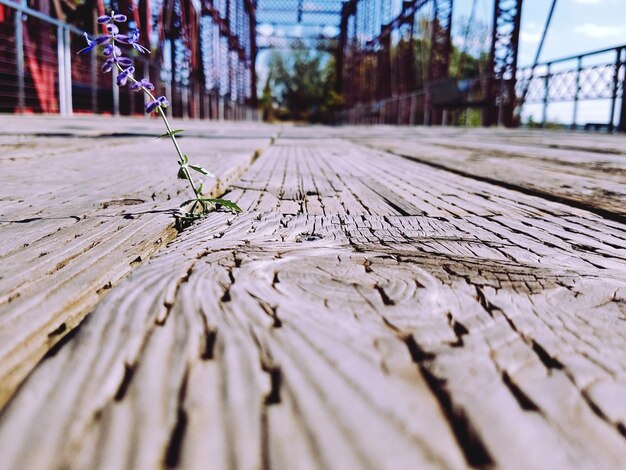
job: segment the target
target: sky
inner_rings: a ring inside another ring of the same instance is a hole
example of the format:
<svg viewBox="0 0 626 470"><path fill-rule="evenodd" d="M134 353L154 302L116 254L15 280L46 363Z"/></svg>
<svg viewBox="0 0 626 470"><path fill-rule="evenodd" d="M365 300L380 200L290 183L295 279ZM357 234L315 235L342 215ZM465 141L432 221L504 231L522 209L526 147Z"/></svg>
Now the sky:
<svg viewBox="0 0 626 470"><path fill-rule="evenodd" d="M553 18L542 53L541 61L550 60L626 44L626 0L558 0ZM520 41L519 60L520 65L532 64L541 36L551 2L547 0L524 0ZM608 123L610 119L610 102L606 100L580 102L577 123L597 122ZM554 103L548 109L548 120L568 124L572 122L573 103ZM532 114L536 121L542 114L541 105L529 105L524 108L523 118L527 119ZM600 62L608 63L615 60L615 55L611 53L591 59ZM616 112L615 119L619 119L619 112Z"/></svg>
<svg viewBox="0 0 626 470"><path fill-rule="evenodd" d="M626 0L559 0L557 4L553 18L544 47L541 59L548 60L626 44ZM547 0L524 0L522 19L521 39L519 55L520 65L532 64L551 2Z"/></svg>
<svg viewBox="0 0 626 470"><path fill-rule="evenodd" d="M547 35L540 61L546 61L626 44L626 0L558 0L550 28ZM524 0L523 5L519 55L519 66L531 65L533 61L541 36L552 0ZM604 101L582 102L579 108L579 122L609 122L609 103ZM571 123L572 103L549 105L548 120L564 123ZM493 0L477 0L475 18L491 26L493 10ZM454 11L454 24L459 25L463 17L469 18L473 0L455 0ZM541 105L527 105L523 115L526 119L531 113L536 120L541 117ZM596 59L607 63L614 60L614 55L605 55ZM401 0L390 0L394 8ZM458 35L458 27L453 27L453 32ZM258 63L259 68L263 69L264 64ZM460 38L456 38L457 45Z"/></svg>
<svg viewBox="0 0 626 470"><path fill-rule="evenodd" d="M626 0L557 0L557 4L539 62L542 62L626 44ZM532 65L541 37L551 4L551 0L524 0L523 5L518 62L520 66ZM580 102L577 123L598 122L607 123L610 119L610 102L603 100ZM548 120L565 124L572 123L573 103L553 103L548 107ZM493 0L478 0L478 5L476 17L491 24ZM455 18L457 22L463 16L468 17L471 9L472 0L455 0ZM535 120L539 120L543 114L542 106L537 104L526 104L521 117L525 121L532 115ZM595 57L598 62L608 63L615 60L614 54ZM575 67L575 62L563 65ZM617 121L619 113L615 113Z"/></svg>

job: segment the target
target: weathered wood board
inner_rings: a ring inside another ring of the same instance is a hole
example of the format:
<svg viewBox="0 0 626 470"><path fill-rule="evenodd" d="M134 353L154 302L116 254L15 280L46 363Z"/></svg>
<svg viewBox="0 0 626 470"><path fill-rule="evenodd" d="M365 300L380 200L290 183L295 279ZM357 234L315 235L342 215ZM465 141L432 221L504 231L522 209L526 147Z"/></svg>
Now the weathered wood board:
<svg viewBox="0 0 626 470"><path fill-rule="evenodd" d="M74 120L30 118L13 120L5 118L0 139L0 365L0 406L5 402L18 384L49 349L81 321L97 302L103 293L175 236L172 214L182 200L187 199L187 189L183 182L175 179L177 169L176 158L170 142L155 139L162 129L154 124L127 120L130 130L121 122L108 119L88 119ZM181 142L187 153L219 177L208 182L215 194L223 193L228 184L250 165L257 152L267 146L275 129L251 127L250 138L236 143L230 138L220 138L228 128L203 129L195 123Z"/></svg>
<svg viewBox="0 0 626 470"><path fill-rule="evenodd" d="M475 131L442 129L431 132L416 132L408 128L391 128L382 133L372 135L361 130L351 133L346 131L355 141L372 147L415 159L421 162L455 171L459 173L558 200L601 213L604 217L615 218L623 222L626 218L626 149L623 137L607 135L594 135L582 137L571 133L543 133L513 132L505 130L483 130Z"/></svg>
<svg viewBox="0 0 626 470"><path fill-rule="evenodd" d="M228 195L246 209L243 215L216 213L184 232L109 291L75 333L46 356L0 414L0 468L242 468L547 468L620 469L626 460L626 237L625 225L595 213L363 146L356 133L388 132L377 128L362 130L289 127L230 187Z"/></svg>

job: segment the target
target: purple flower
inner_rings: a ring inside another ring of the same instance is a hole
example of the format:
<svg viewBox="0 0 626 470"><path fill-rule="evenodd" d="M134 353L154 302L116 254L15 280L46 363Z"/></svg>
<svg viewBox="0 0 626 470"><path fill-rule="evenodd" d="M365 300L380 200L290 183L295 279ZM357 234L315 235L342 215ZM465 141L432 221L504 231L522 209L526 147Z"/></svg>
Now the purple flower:
<svg viewBox="0 0 626 470"><path fill-rule="evenodd" d="M121 56L122 52L120 48L114 45L109 44L104 47L103 52L104 56L108 57L112 55L117 56Z"/></svg>
<svg viewBox="0 0 626 470"><path fill-rule="evenodd" d="M96 37L93 41L89 39L88 35L85 31L84 36L87 42L88 46L78 51L78 54L84 54L89 52L98 46L107 43L111 40L111 37L106 35Z"/></svg>
<svg viewBox="0 0 626 470"><path fill-rule="evenodd" d="M115 61L124 67L129 67L133 65L133 63L131 59L126 57L115 57Z"/></svg>
<svg viewBox="0 0 626 470"><path fill-rule="evenodd" d="M129 77L131 77L135 70L135 67L131 66L130 66L119 73L116 79L117 85L121 87L122 86L126 85L127 82Z"/></svg>
<svg viewBox="0 0 626 470"><path fill-rule="evenodd" d="M108 24L106 27L107 31L111 37L115 37L119 32L119 28L116 25L112 24Z"/></svg>
<svg viewBox="0 0 626 470"><path fill-rule="evenodd" d="M138 82L134 83L131 84L130 89L133 91L139 91L143 88L147 89L147 90L151 91L155 89L154 85L148 80L144 78Z"/></svg>
<svg viewBox="0 0 626 470"><path fill-rule="evenodd" d="M101 69L103 73L107 73L111 71L115 62L113 58L109 58L103 64Z"/></svg>
<svg viewBox="0 0 626 470"><path fill-rule="evenodd" d="M138 30L133 30L128 38L128 42L127 43L131 45L134 49L138 50L141 53L150 53L150 51L145 47L137 43L138 39L139 41L140 34Z"/></svg>
<svg viewBox="0 0 626 470"><path fill-rule="evenodd" d="M97 18L97 22L101 24L107 24L113 21L121 23L127 21L127 17L125 15L119 14L112 14L112 16L107 15L103 15Z"/></svg>
<svg viewBox="0 0 626 470"><path fill-rule="evenodd" d="M107 73L111 71L114 65L114 64L118 64L123 67L131 67L133 64L132 60L126 57L119 57L113 54L113 57L108 58L104 63L102 67L102 72Z"/></svg>
<svg viewBox="0 0 626 470"><path fill-rule="evenodd" d="M130 45L141 53L150 53L149 49L148 49L140 44L138 42L140 35L139 31L133 30L129 35L119 34L115 35L115 40L121 43Z"/></svg>
<svg viewBox="0 0 626 470"><path fill-rule="evenodd" d="M150 113L154 111L156 109L160 107L161 108L166 108L169 106L169 102L165 96L161 96L156 99L156 100L148 102L145 106L145 109L146 113Z"/></svg>

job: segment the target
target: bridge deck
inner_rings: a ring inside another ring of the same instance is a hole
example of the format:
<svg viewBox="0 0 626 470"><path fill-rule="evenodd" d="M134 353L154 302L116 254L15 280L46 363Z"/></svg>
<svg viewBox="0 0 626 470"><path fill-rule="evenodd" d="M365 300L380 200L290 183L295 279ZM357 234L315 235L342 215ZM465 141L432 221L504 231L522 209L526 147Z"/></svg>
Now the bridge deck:
<svg viewBox="0 0 626 470"><path fill-rule="evenodd" d="M626 460L626 255L625 245L626 137L498 130L284 127L185 122L184 150L220 177L214 194L225 192L245 210L241 216L218 212L176 236L170 212L185 195L184 185L171 179L176 165L168 144L145 137L159 132L155 121L12 119L3 120L0 162L0 403L0 468L165 468L456 468L497 466L523 468L620 468Z"/></svg>

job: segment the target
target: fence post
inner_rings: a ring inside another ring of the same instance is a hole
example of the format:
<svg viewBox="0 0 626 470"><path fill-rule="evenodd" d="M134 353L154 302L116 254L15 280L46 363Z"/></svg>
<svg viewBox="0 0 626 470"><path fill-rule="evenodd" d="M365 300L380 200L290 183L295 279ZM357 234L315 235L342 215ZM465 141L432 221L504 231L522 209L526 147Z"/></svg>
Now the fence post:
<svg viewBox="0 0 626 470"><path fill-rule="evenodd" d="M64 61L65 73L65 81L64 85L66 89L66 113L71 116L73 113L72 80L71 52L70 41L71 41L69 28L63 28L63 35L64 33L63 42L65 51L64 55L65 63Z"/></svg>
<svg viewBox="0 0 626 470"><path fill-rule="evenodd" d="M67 89L65 85L66 80L65 73L66 75L65 62L65 55L64 36L63 27L59 25L57 28L57 65L58 81L59 103L59 107L60 115L66 116L68 112L66 106L67 105L66 96Z"/></svg>
<svg viewBox="0 0 626 470"><path fill-rule="evenodd" d="M111 72L112 83L113 105L113 115L117 117L120 113L119 100L119 89L116 85L116 81L118 73L117 68L114 66Z"/></svg>
<svg viewBox="0 0 626 470"><path fill-rule="evenodd" d="M171 75L169 79L169 80L165 82L165 85L166 95L169 99L171 103L171 105L167 107L165 112L167 117L172 118L173 116L173 106L175 106L175 101L173 92L174 88L172 77Z"/></svg>
<svg viewBox="0 0 626 470"><path fill-rule="evenodd" d="M548 63L547 66L546 74L544 78L544 89L543 110L542 121L541 128L545 127L547 123L547 115L549 99L549 89L551 69L551 63Z"/></svg>
<svg viewBox="0 0 626 470"><path fill-rule="evenodd" d="M619 72L621 68L621 60L622 50L617 48L616 53L616 60L614 68L613 80L613 84L610 115L609 130L611 133L614 129L614 125L615 111L617 100L617 96L619 85Z"/></svg>
<svg viewBox="0 0 626 470"><path fill-rule="evenodd" d="M203 90L204 108L205 112L204 113L204 119L206 120L210 120L212 116L211 115L211 105L210 96L207 92L205 86L201 89Z"/></svg>
<svg viewBox="0 0 626 470"><path fill-rule="evenodd" d="M497 123L497 127L500 127L504 125L504 92L504 88L505 82L504 71L501 76L499 90L498 116ZM507 99L512 99L511 97L507 97Z"/></svg>
<svg viewBox="0 0 626 470"><path fill-rule="evenodd" d="M90 64L91 86L91 106L93 114L97 114L98 110L98 82L97 63L97 59L96 52L92 51L90 54Z"/></svg>
<svg viewBox="0 0 626 470"><path fill-rule="evenodd" d="M624 77L622 81L621 109L620 116L620 120L618 130L620 132L626 133L626 68L624 72Z"/></svg>
<svg viewBox="0 0 626 470"><path fill-rule="evenodd" d="M24 53L23 30L22 11L16 8L15 13L15 33L16 55L16 61L18 84L18 109L20 113L24 113L25 103L25 90L24 67Z"/></svg>
<svg viewBox="0 0 626 470"><path fill-rule="evenodd" d="M577 127L577 120L579 99L580 89L580 77L582 69L582 56L578 56L577 69L575 84L575 91L573 113L573 121L571 127L572 130L575 130Z"/></svg>
<svg viewBox="0 0 626 470"><path fill-rule="evenodd" d="M189 119L190 115L189 104L189 87L184 85L181 85L182 89L181 97L182 105L182 119Z"/></svg>

